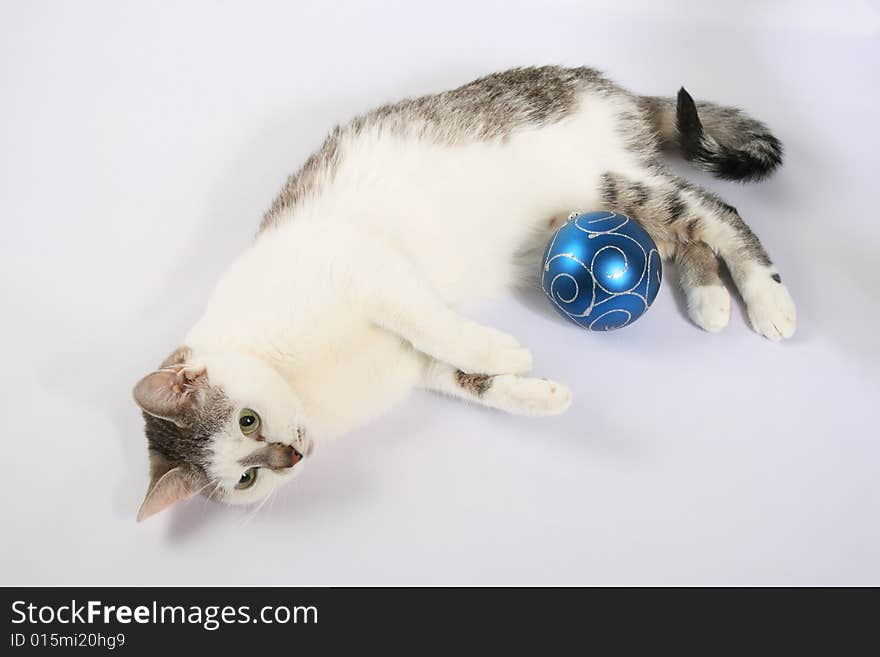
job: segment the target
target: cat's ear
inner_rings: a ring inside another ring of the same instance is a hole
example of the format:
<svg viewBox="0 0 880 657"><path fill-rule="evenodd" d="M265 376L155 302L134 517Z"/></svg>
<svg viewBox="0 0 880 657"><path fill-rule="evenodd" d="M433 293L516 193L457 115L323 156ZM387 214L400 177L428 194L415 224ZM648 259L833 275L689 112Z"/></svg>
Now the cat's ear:
<svg viewBox="0 0 880 657"><path fill-rule="evenodd" d="M186 346L179 347L166 358L158 368L161 369L171 368L182 365L188 360L191 354L191 349Z"/></svg>
<svg viewBox="0 0 880 657"><path fill-rule="evenodd" d="M201 397L201 393L207 385L207 374L204 368L192 368L185 365L176 366L158 370L146 376L137 383L133 390L134 400L143 411L158 418L169 420L182 427L187 426L196 409Z"/></svg>
<svg viewBox="0 0 880 657"><path fill-rule="evenodd" d="M194 480L180 465L170 469L156 479L154 475L147 493L137 515L137 521L139 522L163 510L175 502L189 498L197 492L198 488Z"/></svg>

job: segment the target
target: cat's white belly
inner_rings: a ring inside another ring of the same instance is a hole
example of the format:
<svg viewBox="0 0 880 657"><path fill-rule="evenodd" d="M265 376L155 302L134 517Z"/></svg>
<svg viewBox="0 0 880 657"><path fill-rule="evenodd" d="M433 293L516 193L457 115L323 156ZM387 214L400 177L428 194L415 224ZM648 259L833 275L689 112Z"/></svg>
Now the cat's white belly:
<svg viewBox="0 0 880 657"><path fill-rule="evenodd" d="M363 135L347 146L347 156L323 202L331 206L350 193L361 201L346 213L352 220L381 234L406 254L447 301L453 304L496 295L512 284L517 276L514 253L544 243L551 219L597 206L600 176L609 169L625 173L638 165L622 144L623 137L615 129L613 101L591 97L569 118L549 126L519 132L506 139L452 146L386 135Z"/></svg>

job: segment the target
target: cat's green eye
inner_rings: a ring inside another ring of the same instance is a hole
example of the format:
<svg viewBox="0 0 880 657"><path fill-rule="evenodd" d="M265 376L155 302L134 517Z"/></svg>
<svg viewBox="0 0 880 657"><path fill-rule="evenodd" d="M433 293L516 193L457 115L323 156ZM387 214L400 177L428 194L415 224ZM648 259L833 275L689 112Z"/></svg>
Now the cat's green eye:
<svg viewBox="0 0 880 657"><path fill-rule="evenodd" d="M241 490L249 488L254 484L257 478L257 467L251 467L244 471L235 487L237 489Z"/></svg>
<svg viewBox="0 0 880 657"><path fill-rule="evenodd" d="M245 408L240 411L238 423L239 422L240 429L244 435L250 435L259 430L261 423L259 415L253 410Z"/></svg>

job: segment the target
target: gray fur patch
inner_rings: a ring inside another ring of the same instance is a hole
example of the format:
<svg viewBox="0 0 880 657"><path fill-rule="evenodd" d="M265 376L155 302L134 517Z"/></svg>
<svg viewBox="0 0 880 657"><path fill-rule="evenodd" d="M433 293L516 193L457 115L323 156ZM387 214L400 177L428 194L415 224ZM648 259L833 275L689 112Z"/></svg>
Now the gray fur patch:
<svg viewBox="0 0 880 657"><path fill-rule="evenodd" d="M680 244L676 246L674 258L677 266L682 286L686 288L714 285L723 285L719 273L719 263L716 255L709 246L701 242L695 242L687 244Z"/></svg>
<svg viewBox="0 0 880 657"><path fill-rule="evenodd" d="M725 202L716 195L679 177L671 177L671 181L676 189L687 192L697 198L702 208L703 213L707 213L731 226L737 233L742 259L753 261L765 266L770 266L772 261L758 238L750 228L742 219L735 207Z"/></svg>
<svg viewBox="0 0 880 657"><path fill-rule="evenodd" d="M636 219L642 215L641 211L652 199L652 191L645 183L628 179L610 172L606 172L601 177L600 196L605 209L621 212Z"/></svg>
<svg viewBox="0 0 880 657"><path fill-rule="evenodd" d="M463 389L478 398L482 398L492 385L492 376L483 374L469 374L458 370L455 374L455 378L458 385Z"/></svg>
<svg viewBox="0 0 880 657"><path fill-rule="evenodd" d="M650 192L647 186L640 182L636 181L631 183L630 188L630 193L634 206L638 208L646 204L650 198Z"/></svg>
<svg viewBox="0 0 880 657"><path fill-rule="evenodd" d="M204 397L197 414L189 419L188 425L182 427L173 422L144 413L145 431L151 456L151 474L155 474L156 468L160 463L168 469L183 464L196 480L204 483L208 482L207 469L210 458L211 439L230 419L234 408L223 391L218 388L208 385L203 393Z"/></svg>
<svg viewBox="0 0 880 657"><path fill-rule="evenodd" d="M757 236L742 219L734 207L723 202L716 196L699 188L699 194L705 202L716 205L716 215L735 229L739 238L739 248L743 255L744 259L751 260L768 267L772 265L772 261Z"/></svg>
<svg viewBox="0 0 880 657"><path fill-rule="evenodd" d="M684 214L687 208L687 205L681 196L677 191L671 191L666 194L665 202L667 213L665 221L670 224L677 222Z"/></svg>
<svg viewBox="0 0 880 657"><path fill-rule="evenodd" d="M605 173L602 177L601 191L600 192L602 201L608 208L612 210L618 206L618 191L615 176L609 173Z"/></svg>

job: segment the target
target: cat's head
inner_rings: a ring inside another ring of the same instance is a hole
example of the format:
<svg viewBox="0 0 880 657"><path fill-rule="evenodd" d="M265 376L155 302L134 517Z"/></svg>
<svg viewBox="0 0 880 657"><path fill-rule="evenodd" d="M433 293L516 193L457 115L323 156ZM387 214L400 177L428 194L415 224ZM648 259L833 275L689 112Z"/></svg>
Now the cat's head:
<svg viewBox="0 0 880 657"><path fill-rule="evenodd" d="M150 458L150 484L137 518L141 520L199 492L231 504L248 504L264 499L277 487L300 472L304 456L310 455L312 443L307 435L299 401L285 380L272 368L258 358L234 353L194 355L185 347L174 352L159 368L136 383L133 393L134 399L143 411Z"/></svg>

